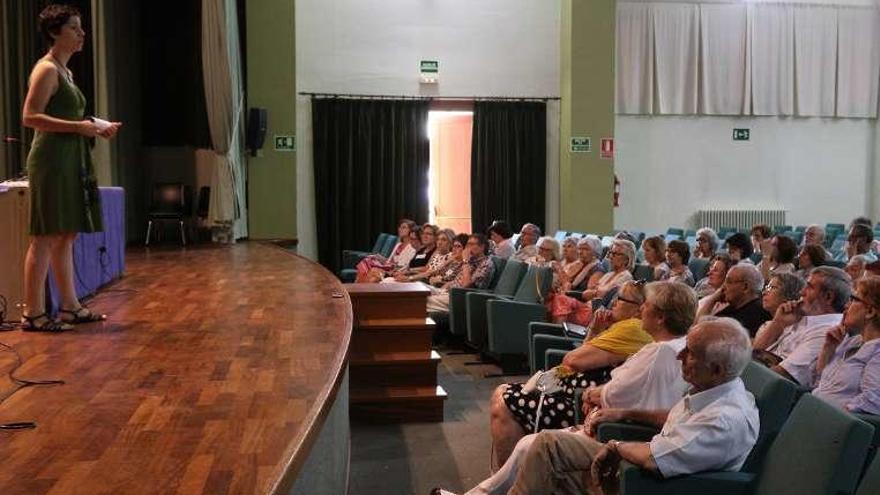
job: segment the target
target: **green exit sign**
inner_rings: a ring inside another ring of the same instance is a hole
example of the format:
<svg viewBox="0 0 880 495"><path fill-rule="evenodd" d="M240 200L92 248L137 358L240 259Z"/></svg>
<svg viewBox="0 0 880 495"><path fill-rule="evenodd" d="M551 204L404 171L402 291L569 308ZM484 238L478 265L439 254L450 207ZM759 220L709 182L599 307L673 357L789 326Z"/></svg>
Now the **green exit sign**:
<svg viewBox="0 0 880 495"><path fill-rule="evenodd" d="M439 61L433 60L420 60L420 72L424 74L435 74L439 73Z"/></svg>
<svg viewBox="0 0 880 495"><path fill-rule="evenodd" d="M747 128L733 128L733 141L748 141L750 138L750 130Z"/></svg>
<svg viewBox="0 0 880 495"><path fill-rule="evenodd" d="M275 135L274 138L274 147L275 151L295 151L296 149L295 136L291 135Z"/></svg>
<svg viewBox="0 0 880 495"><path fill-rule="evenodd" d="M570 138L570 152L575 153L587 153L591 152L591 137L576 136Z"/></svg>

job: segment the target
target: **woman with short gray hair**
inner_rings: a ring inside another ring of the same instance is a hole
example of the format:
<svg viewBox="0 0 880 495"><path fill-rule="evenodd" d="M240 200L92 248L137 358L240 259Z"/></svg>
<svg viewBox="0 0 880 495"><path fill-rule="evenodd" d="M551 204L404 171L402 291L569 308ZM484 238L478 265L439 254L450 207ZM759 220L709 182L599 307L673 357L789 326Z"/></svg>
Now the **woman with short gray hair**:
<svg viewBox="0 0 880 495"><path fill-rule="evenodd" d="M709 260L713 258L720 243L719 238L715 231L707 227L699 229L696 233L696 247L692 256L696 258L701 258Z"/></svg>
<svg viewBox="0 0 880 495"><path fill-rule="evenodd" d="M777 273L771 275L762 292L762 306L769 314L774 315L779 307L784 303L798 299L802 290L806 284L804 280L797 276L791 273ZM758 330L756 337L761 334L767 327L769 322L765 322Z"/></svg>

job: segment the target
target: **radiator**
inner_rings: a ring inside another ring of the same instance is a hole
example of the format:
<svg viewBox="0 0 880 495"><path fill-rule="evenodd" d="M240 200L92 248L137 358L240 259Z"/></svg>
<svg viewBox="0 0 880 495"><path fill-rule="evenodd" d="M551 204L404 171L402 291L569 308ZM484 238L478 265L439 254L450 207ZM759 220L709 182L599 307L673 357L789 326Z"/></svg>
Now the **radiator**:
<svg viewBox="0 0 880 495"><path fill-rule="evenodd" d="M717 230L723 227L728 227L740 229L749 229L756 224L766 224L772 227L776 225L785 225L786 210L778 209L758 209L738 210L716 209L704 209L697 212L698 227L710 227Z"/></svg>

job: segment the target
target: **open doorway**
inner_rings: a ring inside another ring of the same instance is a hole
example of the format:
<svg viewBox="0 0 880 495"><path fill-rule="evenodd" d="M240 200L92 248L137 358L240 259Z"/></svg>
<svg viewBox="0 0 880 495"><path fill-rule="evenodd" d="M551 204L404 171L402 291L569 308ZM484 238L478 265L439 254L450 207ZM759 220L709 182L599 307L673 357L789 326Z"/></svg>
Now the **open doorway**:
<svg viewBox="0 0 880 495"><path fill-rule="evenodd" d="M473 116L473 111L430 111L428 122L430 145L429 188L429 218L431 223L443 228L453 229L457 233L471 233L471 195L470 181L471 147Z"/></svg>

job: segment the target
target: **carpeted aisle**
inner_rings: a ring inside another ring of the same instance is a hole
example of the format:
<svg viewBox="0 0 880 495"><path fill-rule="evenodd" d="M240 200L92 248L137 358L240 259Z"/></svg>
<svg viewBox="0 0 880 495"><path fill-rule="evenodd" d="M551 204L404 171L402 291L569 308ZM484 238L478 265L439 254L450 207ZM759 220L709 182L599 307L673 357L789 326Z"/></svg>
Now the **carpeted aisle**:
<svg viewBox="0 0 880 495"><path fill-rule="evenodd" d="M438 373L440 383L449 395L445 408L445 422L439 423L393 425L352 424L352 441L350 494L355 495L427 495L435 485L458 492L469 489L488 475L491 444L488 428L489 422L488 401L494 388L499 384L512 381L523 381L528 377L482 378L486 372L497 373L500 369L491 365L465 366L465 362L475 360L476 355L449 355L447 349L438 349L443 357Z"/></svg>

